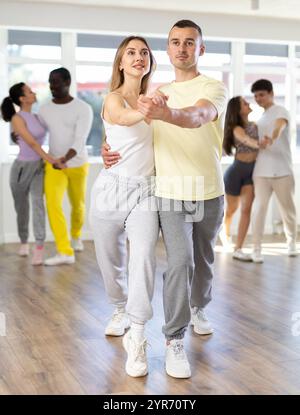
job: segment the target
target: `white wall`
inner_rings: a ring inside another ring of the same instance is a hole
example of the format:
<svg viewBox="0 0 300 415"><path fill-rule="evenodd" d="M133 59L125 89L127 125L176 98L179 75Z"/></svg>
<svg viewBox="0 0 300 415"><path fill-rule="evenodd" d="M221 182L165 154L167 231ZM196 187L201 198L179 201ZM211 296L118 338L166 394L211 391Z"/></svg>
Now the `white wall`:
<svg viewBox="0 0 300 415"><path fill-rule="evenodd" d="M1 31L1 27L5 27L22 29L29 28L59 30L64 32L75 31L106 33L113 33L117 31L121 34L138 33L156 35L166 35L172 24L179 19L190 18L198 22L203 29L204 37L259 40L280 42L293 41L300 41L299 20L232 16L224 14L195 13L187 12L146 10L109 7L78 6L57 4L21 3L14 1L6 1L0 0L0 52L1 50L1 42L5 42L3 35L7 31ZM4 160L1 166L1 151L0 154L0 242L13 242L18 240L16 226L16 219L9 184L9 172L11 163ZM272 203L269 209L266 226L266 232L271 233L273 229L272 221L278 216L276 204ZM91 163L87 195L87 210L89 206L89 195L91 186L100 168L98 163ZM6 56L2 54L0 58L0 85L7 85L6 79ZM294 164L296 179L296 202L300 207L300 163ZM243 77L239 67L241 61L237 60L235 74L240 73L240 82L235 82L235 93L241 93ZM0 121L0 137L7 136L9 126ZM90 232L86 221L83 231L83 237L86 239L90 238ZM47 239L53 239L48 225ZM233 230L235 233L238 218L234 219ZM66 212L69 217L69 207L67 201L65 201ZM1 146L2 154L7 153L3 148L3 140ZM233 56L238 57L242 51L238 51ZM65 35L64 42L69 41ZM298 224L300 224L299 213L298 214ZM71 58L65 55L66 60Z"/></svg>
<svg viewBox="0 0 300 415"><path fill-rule="evenodd" d="M3 179L3 165L0 161L0 203L0 243L1 245L4 241L4 231L3 227L4 223L3 219L4 217L4 204L5 196L4 198Z"/></svg>
<svg viewBox="0 0 300 415"><path fill-rule="evenodd" d="M20 28L33 27L43 29L47 28L63 30L90 31L108 33L117 31L124 34L131 33L166 35L170 27L178 20L188 18L197 21L203 30L204 36L224 38L255 39L285 41L300 41L299 20L260 17L231 15L219 13L219 14L174 11L145 10L134 8L99 7L56 4L22 3L15 1L0 1L0 25ZM226 0L223 5L226 7Z"/></svg>
<svg viewBox="0 0 300 415"><path fill-rule="evenodd" d="M3 227L2 234L3 237L2 242L8 243L11 242L18 242L19 240L17 233L16 218L13 202L9 185L9 175L11 164L11 162L7 162L2 164L2 173L0 163L0 176L2 179L0 183L0 190L2 196L0 206L0 214L4 221L0 221L0 227L2 222ZM86 217L85 224L83 228L83 239L92 239L91 232L88 223L88 216L90 195L91 187L102 167L102 161L96 159L90 163L86 199ZM279 216L276 208L276 204L270 202L267 218L265 232L267 234L273 233L274 228L273 224L274 220ZM294 168L296 183L296 203L300 208L300 163L296 163ZM69 224L70 213L69 204L66 196L64 203L64 209ZM53 237L48 222L47 225L47 241L53 241ZM238 219L238 214L234 219L232 228L233 234L236 234ZM300 209L298 209L298 227L300 224ZM229 165L229 164L222 164L224 172ZM33 241L32 228L31 233L30 241ZM0 236L1 234L1 227L0 229Z"/></svg>

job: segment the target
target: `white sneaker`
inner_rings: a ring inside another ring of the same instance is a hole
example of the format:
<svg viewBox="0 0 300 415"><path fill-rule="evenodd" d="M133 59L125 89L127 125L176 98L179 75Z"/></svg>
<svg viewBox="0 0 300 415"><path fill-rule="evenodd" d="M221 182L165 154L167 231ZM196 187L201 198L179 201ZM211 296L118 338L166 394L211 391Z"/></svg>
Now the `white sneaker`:
<svg viewBox="0 0 300 415"><path fill-rule="evenodd" d="M44 264L48 266L53 266L65 264L71 264L75 263L75 257L73 256L58 254L53 257L49 258L44 261Z"/></svg>
<svg viewBox="0 0 300 415"><path fill-rule="evenodd" d="M179 378L188 378L191 376L191 372L190 365L187 358L184 348L183 339L173 339L167 344L166 349L166 361L165 365L167 374L172 377Z"/></svg>
<svg viewBox="0 0 300 415"><path fill-rule="evenodd" d="M20 256L24 257L29 255L29 244L25 243L22 243L19 249L18 254Z"/></svg>
<svg viewBox="0 0 300 415"><path fill-rule="evenodd" d="M259 249L254 249L254 252L253 250L251 257L252 255L252 261L255 263L263 263L264 261L264 259L261 253L261 250Z"/></svg>
<svg viewBox="0 0 300 415"><path fill-rule="evenodd" d="M116 309L113 314L108 324L105 329L105 335L112 336L120 336L124 335L126 329L130 327L130 321L125 311Z"/></svg>
<svg viewBox="0 0 300 415"><path fill-rule="evenodd" d="M207 318L203 309L198 309L198 311L196 311L192 310L191 319L191 323L194 327L194 331L196 334L203 335L208 335L213 333L214 331L210 324L209 320Z"/></svg>
<svg viewBox="0 0 300 415"><path fill-rule="evenodd" d="M74 251L79 252L83 251L84 250L84 246L82 240L79 238L75 239L72 239L72 246L74 250Z"/></svg>
<svg viewBox="0 0 300 415"><path fill-rule="evenodd" d="M296 242L294 241L289 243L288 244L288 256L293 257L297 256L300 253L297 250Z"/></svg>
<svg viewBox="0 0 300 415"><path fill-rule="evenodd" d="M225 252L231 252L232 250L232 238L226 234L224 227L223 227L219 233L219 238L222 244L223 248Z"/></svg>
<svg viewBox="0 0 300 415"><path fill-rule="evenodd" d="M123 345L128 355L125 368L127 374L132 377L141 377L147 375L148 370L146 351L147 342L145 338L140 344L135 342L131 335L131 330L129 330L123 338Z"/></svg>
<svg viewBox="0 0 300 415"><path fill-rule="evenodd" d="M232 256L233 259L239 260L245 262L251 262L252 260L252 259L251 255L246 253L241 250L243 249L238 249L236 250L235 250Z"/></svg>

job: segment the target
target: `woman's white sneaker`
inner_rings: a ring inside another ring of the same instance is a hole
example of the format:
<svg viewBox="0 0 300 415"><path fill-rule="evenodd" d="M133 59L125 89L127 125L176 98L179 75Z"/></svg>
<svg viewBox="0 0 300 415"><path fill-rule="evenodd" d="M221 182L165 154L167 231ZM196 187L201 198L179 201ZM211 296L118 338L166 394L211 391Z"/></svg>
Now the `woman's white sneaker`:
<svg viewBox="0 0 300 415"><path fill-rule="evenodd" d="M219 233L219 238L222 244L224 252L232 252L232 238L226 234L225 229L223 226Z"/></svg>
<svg viewBox="0 0 300 415"><path fill-rule="evenodd" d="M105 335L110 336L120 336L124 335L125 331L130 327L130 320L128 316L124 310L122 309L116 309L113 314L108 324L105 329Z"/></svg>
<svg viewBox="0 0 300 415"><path fill-rule="evenodd" d="M172 377L179 378L188 378L191 376L191 372L190 365L187 358L184 348L183 339L173 339L168 342L166 348L166 361L165 365L167 374Z"/></svg>
<svg viewBox="0 0 300 415"><path fill-rule="evenodd" d="M208 319L205 314L204 310L195 308L193 310L192 308L191 321L191 325L193 326L194 330L195 333L201 335L207 335L212 334L214 330L213 329Z"/></svg>
<svg viewBox="0 0 300 415"><path fill-rule="evenodd" d="M236 249L233 254L232 256L233 258L234 259L245 262L252 262L252 257L251 255L246 253L241 250L243 249Z"/></svg>
<svg viewBox="0 0 300 415"><path fill-rule="evenodd" d="M139 343L134 340L131 334L131 330L129 330L123 338L123 346L127 353L127 359L125 367L126 372L129 376L134 377L141 377L147 375L148 371L148 368L146 350L147 342L145 338Z"/></svg>

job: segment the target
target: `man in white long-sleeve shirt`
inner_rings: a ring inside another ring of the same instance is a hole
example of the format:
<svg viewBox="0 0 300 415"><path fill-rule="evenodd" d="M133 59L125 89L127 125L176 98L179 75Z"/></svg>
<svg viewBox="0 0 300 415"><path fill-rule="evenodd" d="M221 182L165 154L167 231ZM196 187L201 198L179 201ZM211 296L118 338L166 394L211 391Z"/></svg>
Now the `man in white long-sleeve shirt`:
<svg viewBox="0 0 300 415"><path fill-rule="evenodd" d="M60 158L67 168L61 169L48 163L46 164L45 185L45 192L48 215L51 228L54 235L57 251L57 255L45 261L45 265L71 264L75 262L74 250L79 251L83 250L83 245L80 238L85 214L85 198L86 182L88 171L88 157L85 145L92 123L92 110L90 106L81 100L72 97L69 92L71 81L70 72L64 68L59 68L50 72L49 80L50 88L53 97L52 101L41 107L39 116L49 130L49 153L56 158ZM71 207L71 229L72 245L68 234L67 223L62 207L64 194L67 190Z"/></svg>

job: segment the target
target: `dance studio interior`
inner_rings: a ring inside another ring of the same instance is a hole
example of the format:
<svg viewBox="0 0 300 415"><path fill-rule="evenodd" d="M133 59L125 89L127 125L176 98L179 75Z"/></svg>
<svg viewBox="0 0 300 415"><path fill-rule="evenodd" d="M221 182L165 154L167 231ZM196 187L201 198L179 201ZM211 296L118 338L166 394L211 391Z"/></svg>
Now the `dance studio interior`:
<svg viewBox="0 0 300 415"><path fill-rule="evenodd" d="M0 0L0 150L0 395L43 395L144 396L178 396L178 403L203 395L300 395L300 2L296 0L163 0ZM180 230L165 212L144 212L133 219L135 207L130 207L117 237L112 230L120 220L115 211L104 218L104 204L115 179L118 189L133 182L138 173L119 178L130 164L133 172L152 158L153 182L160 176L204 176L204 188L200 197L153 195L154 200L176 200L187 209L186 200L204 208L201 218L191 224L189 212ZM148 134L151 142L122 144L122 139L128 140L130 134ZM152 67L147 90L130 91L147 75L147 63ZM118 123L119 114L132 114L138 124ZM120 160L110 167L105 157L114 150L120 153ZM43 126L43 142L34 137L33 120ZM231 117L229 102L237 96L238 110L236 121ZM253 168L248 179L239 178L243 166ZM110 89L112 73L119 72L118 87ZM120 45L129 36L136 36L124 53ZM214 216L215 200L223 201L224 209ZM226 151L223 138L231 136L231 151ZM59 115L59 111L75 103L74 110ZM202 122L188 125L191 113ZM199 94L190 86L195 80L199 80ZM97 222L92 213L97 207L100 213ZM174 265L187 258L192 264ZM25 171L33 175L25 183ZM181 275L181 291L175 281ZM197 330L199 319L205 331ZM248 126L257 130L254 138ZM118 133L118 147L114 146L114 139ZM150 246L157 230L157 242ZM116 50L124 54L117 60ZM160 133L169 130L170 137Z"/></svg>

